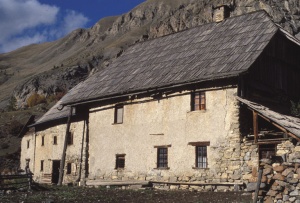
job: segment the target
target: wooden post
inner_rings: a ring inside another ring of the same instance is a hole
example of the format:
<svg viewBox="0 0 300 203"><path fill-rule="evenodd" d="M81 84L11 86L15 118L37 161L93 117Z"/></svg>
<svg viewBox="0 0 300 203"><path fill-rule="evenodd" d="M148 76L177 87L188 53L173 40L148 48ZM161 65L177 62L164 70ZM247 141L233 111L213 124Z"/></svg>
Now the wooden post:
<svg viewBox="0 0 300 203"><path fill-rule="evenodd" d="M26 175L28 175L28 182L29 180L28 185L28 190L29 192L32 188L32 173L30 172Z"/></svg>
<svg viewBox="0 0 300 203"><path fill-rule="evenodd" d="M260 168L259 171L257 185L255 192L255 194L254 198L253 203L257 203L259 189L260 189L261 180L262 178L263 168Z"/></svg>
<svg viewBox="0 0 300 203"><path fill-rule="evenodd" d="M254 138L254 142L257 143L258 139L258 116L257 112L253 111L253 124Z"/></svg>
<svg viewBox="0 0 300 203"><path fill-rule="evenodd" d="M71 119L73 108L74 107L70 107L70 109L67 122L67 126L65 135L64 144L62 155L60 163L59 176L58 185L62 185L64 172L65 160L68 140L67 140L70 128Z"/></svg>

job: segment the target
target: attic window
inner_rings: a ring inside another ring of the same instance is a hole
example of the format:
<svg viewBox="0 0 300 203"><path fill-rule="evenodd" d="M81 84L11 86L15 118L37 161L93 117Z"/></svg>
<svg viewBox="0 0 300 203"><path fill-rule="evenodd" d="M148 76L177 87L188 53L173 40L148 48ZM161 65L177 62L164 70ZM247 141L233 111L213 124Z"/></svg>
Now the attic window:
<svg viewBox="0 0 300 203"><path fill-rule="evenodd" d="M116 164L115 169L124 169L125 167L125 154L117 154L116 157Z"/></svg>
<svg viewBox="0 0 300 203"><path fill-rule="evenodd" d="M54 136L53 139L53 144L56 145L57 145L57 136Z"/></svg>
<svg viewBox="0 0 300 203"><path fill-rule="evenodd" d="M206 99L205 92L193 92L191 95L191 111L204 110L206 110Z"/></svg>
<svg viewBox="0 0 300 203"><path fill-rule="evenodd" d="M119 124L123 123L123 119L124 105L117 105L115 108L114 118L114 122L115 124Z"/></svg>
<svg viewBox="0 0 300 203"><path fill-rule="evenodd" d="M41 146L44 146L45 136L42 136Z"/></svg>
<svg viewBox="0 0 300 203"><path fill-rule="evenodd" d="M68 145L72 145L73 143L73 132L69 132L67 137L67 141Z"/></svg>
<svg viewBox="0 0 300 203"><path fill-rule="evenodd" d="M40 171L43 171L44 169L44 160L41 160L40 165Z"/></svg>
<svg viewBox="0 0 300 203"><path fill-rule="evenodd" d="M72 163L67 163L67 169L66 174L71 174L72 168Z"/></svg>

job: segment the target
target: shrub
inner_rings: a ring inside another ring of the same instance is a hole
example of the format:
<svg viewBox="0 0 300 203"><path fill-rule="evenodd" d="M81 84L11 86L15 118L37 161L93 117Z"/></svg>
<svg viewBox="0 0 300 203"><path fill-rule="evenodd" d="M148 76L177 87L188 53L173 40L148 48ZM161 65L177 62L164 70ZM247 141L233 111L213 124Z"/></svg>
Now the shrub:
<svg viewBox="0 0 300 203"><path fill-rule="evenodd" d="M290 110L292 115L298 117L300 116L300 102L295 102L291 101L291 106Z"/></svg>
<svg viewBox="0 0 300 203"><path fill-rule="evenodd" d="M1 149L5 149L9 148L9 145L7 143L3 143L2 145L1 143Z"/></svg>
<svg viewBox="0 0 300 203"><path fill-rule="evenodd" d="M38 93L35 93L31 95L27 100L27 104L30 108L31 107L35 106L41 103L45 103L46 101L46 100L45 96L37 94Z"/></svg>

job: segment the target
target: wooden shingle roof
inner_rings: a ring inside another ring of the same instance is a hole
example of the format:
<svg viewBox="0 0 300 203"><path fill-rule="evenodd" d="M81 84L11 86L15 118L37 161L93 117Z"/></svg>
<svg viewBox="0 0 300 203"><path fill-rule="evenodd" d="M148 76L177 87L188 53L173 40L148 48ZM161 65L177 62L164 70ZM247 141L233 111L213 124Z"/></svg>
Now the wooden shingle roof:
<svg viewBox="0 0 300 203"><path fill-rule="evenodd" d="M253 63L260 55L277 31L280 30L272 21L265 11L259 11L239 16L230 18L218 23L211 23L203 25L173 34L139 43L130 47L106 69L96 73L70 90L55 107L49 110L37 123L43 123L57 118L67 117L68 113L67 106L61 111L56 110L59 105L75 105L84 102L90 102L122 95L134 93L166 87L221 78L234 77L248 70Z"/></svg>
<svg viewBox="0 0 300 203"><path fill-rule="evenodd" d="M257 58L277 31L279 29L272 21L264 10L240 16L229 18L219 23L211 23L203 25L173 34L136 44L130 47L106 69L93 75L83 82L74 87L63 99L62 104L69 105L104 98L108 98L117 95L170 86L221 78L232 77L246 71Z"/></svg>

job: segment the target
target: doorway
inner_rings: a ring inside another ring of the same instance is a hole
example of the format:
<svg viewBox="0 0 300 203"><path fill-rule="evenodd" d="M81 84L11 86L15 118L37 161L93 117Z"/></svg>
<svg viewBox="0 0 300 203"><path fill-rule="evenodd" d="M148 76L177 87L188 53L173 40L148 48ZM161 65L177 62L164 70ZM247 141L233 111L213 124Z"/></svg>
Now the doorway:
<svg viewBox="0 0 300 203"><path fill-rule="evenodd" d="M57 184L59 179L59 172L60 164L60 160L53 160L52 167L52 183Z"/></svg>

